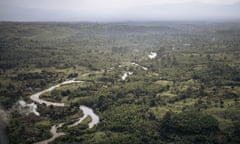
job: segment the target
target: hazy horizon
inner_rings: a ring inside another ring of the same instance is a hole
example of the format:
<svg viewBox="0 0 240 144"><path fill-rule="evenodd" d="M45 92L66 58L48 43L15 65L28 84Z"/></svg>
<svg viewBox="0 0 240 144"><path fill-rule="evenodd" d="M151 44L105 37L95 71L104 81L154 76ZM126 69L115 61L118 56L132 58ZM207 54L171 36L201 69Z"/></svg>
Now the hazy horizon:
<svg viewBox="0 0 240 144"><path fill-rule="evenodd" d="M42 0L41 3L36 3L36 1L30 0L0 0L0 21L69 21L74 22L83 21L94 22L99 21L97 22L132 21L240 21L240 0L160 0L162 1L154 0L133 0L129 1L125 0L56 0Z"/></svg>

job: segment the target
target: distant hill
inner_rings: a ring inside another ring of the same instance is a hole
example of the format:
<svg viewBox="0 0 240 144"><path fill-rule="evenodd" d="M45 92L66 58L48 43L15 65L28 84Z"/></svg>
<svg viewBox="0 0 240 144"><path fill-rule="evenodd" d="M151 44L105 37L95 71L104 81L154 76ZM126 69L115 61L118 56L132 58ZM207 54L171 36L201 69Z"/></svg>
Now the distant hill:
<svg viewBox="0 0 240 144"><path fill-rule="evenodd" d="M157 5L150 5L142 7L137 7L129 12L128 13L134 12L135 10L136 14L132 16L138 19L151 20L159 19L162 20L240 20L240 3L231 4L227 5L219 4L209 4L193 2L191 3L167 4Z"/></svg>

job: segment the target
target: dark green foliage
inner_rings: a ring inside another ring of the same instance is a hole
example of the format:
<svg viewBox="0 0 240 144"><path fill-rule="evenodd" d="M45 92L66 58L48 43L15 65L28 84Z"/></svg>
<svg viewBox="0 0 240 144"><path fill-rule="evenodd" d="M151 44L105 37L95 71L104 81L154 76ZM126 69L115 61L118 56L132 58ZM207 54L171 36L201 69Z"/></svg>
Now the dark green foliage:
<svg viewBox="0 0 240 144"><path fill-rule="evenodd" d="M164 117L161 124L161 135L165 138L169 139L173 141L178 141L182 143L213 143L214 139L218 135L219 131L218 121L213 117L211 115L207 115L200 112L192 111L186 111L178 114L170 112L167 112Z"/></svg>
<svg viewBox="0 0 240 144"><path fill-rule="evenodd" d="M199 112L191 111L190 112L186 111L178 114L174 114L169 112L166 113L163 119L161 126L162 133L176 133L181 135L188 134L202 134L207 135L213 132L215 132L219 131L218 122L215 118L210 115L203 114Z"/></svg>
<svg viewBox="0 0 240 144"><path fill-rule="evenodd" d="M12 113L12 118L9 123L9 127L8 125L7 128L8 140L10 144L16 144L23 143L30 144L36 141L38 141L45 138L49 138L51 135L49 131L50 127L51 126L35 126L36 122L38 122L42 120L42 119L37 118L36 116L32 114L28 116L22 116L16 113Z"/></svg>
<svg viewBox="0 0 240 144"><path fill-rule="evenodd" d="M68 78L74 78L78 76L78 73L70 73L68 76Z"/></svg>

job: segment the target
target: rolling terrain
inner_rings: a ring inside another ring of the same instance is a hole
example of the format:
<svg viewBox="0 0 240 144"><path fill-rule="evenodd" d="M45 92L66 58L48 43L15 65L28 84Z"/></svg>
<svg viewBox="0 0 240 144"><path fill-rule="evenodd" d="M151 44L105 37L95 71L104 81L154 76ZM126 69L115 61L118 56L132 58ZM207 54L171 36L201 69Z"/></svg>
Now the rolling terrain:
<svg viewBox="0 0 240 144"><path fill-rule="evenodd" d="M23 143L29 144L51 139L52 135L50 130L62 134L50 143L63 144L67 143L72 144L77 143L90 144L121 143L130 144L149 143L153 144L166 143L205 143L222 144L229 143L236 144L240 142L240 61L240 23L172 22L136 22L114 23L63 23L51 22L28 23L0 22L0 136L2 130L2 143L18 144ZM99 118L99 122L90 128L88 124L92 121L91 116L86 116L84 110L78 109L81 105L90 107ZM80 83L60 85L62 82L74 80ZM85 118L73 127L68 127L81 118ZM25 101L25 106L19 105L19 101ZM40 95L43 103L36 102ZM50 104L61 104L60 108ZM37 98L31 98L35 94L39 94ZM39 114L32 112L33 107ZM50 90L54 86L58 86Z"/></svg>

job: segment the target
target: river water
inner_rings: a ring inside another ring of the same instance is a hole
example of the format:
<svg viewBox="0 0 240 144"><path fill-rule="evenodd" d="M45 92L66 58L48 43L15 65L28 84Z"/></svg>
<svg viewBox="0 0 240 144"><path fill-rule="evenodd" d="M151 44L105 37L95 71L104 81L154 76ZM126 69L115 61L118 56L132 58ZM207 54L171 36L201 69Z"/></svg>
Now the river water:
<svg viewBox="0 0 240 144"><path fill-rule="evenodd" d="M51 102L41 99L40 98L41 95L47 92L50 92L58 87L62 86L63 85L71 84L76 83L81 83L85 81L81 81L69 80L56 85L51 87L47 89L36 93L30 96L31 99L35 102L41 104L45 104L48 106L53 105L51 106L63 107L66 105L63 103ZM86 106L82 105L81 104L80 108L83 112L84 115L77 121L71 125L68 126L68 128L70 128L76 126L82 122L85 118L86 120L87 116L90 116L91 118L91 122L89 122L88 127L91 128L92 128L99 123L99 116L94 113L93 109L90 108ZM46 140L41 141L34 144L47 144L52 141L53 141L58 137L59 137L66 134L62 132L60 133L57 132L57 129L61 127L62 127L63 124L59 124L57 127L56 123L55 125L53 125L50 131L51 132L53 136L50 138ZM39 113L41 113L40 111Z"/></svg>

